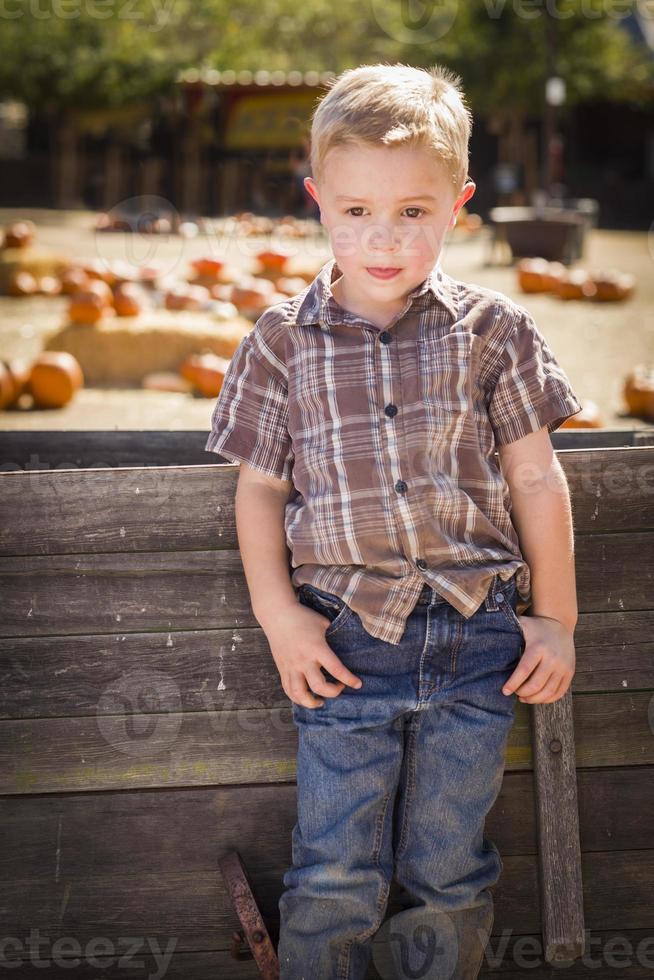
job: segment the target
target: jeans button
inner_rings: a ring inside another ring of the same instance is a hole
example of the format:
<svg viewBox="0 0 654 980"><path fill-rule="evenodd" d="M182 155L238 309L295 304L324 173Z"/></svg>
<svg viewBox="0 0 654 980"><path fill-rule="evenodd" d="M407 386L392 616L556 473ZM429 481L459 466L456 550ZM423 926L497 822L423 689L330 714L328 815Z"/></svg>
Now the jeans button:
<svg viewBox="0 0 654 980"><path fill-rule="evenodd" d="M504 600L504 596L503 593L497 593L496 596L496 598L498 602L502 602Z"/></svg>

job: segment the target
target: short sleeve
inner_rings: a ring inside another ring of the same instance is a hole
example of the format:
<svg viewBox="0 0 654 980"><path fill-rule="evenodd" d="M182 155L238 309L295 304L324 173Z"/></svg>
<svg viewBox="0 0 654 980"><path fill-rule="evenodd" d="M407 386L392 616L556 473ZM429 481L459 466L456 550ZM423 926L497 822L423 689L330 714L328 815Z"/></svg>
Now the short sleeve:
<svg viewBox="0 0 654 980"><path fill-rule="evenodd" d="M568 378L530 315L524 311L522 316L517 319L501 356L499 373L491 390L488 412L497 445L503 445L517 440L546 426L551 433L568 418L581 410L582 406L571 386Z"/></svg>
<svg viewBox="0 0 654 980"><path fill-rule="evenodd" d="M281 480L291 480L294 457L288 426L288 407L287 388L283 381L270 370L260 352L252 331L241 341L231 360L211 416L211 431L205 446L205 450L215 452L234 462L245 462L253 468Z"/></svg>

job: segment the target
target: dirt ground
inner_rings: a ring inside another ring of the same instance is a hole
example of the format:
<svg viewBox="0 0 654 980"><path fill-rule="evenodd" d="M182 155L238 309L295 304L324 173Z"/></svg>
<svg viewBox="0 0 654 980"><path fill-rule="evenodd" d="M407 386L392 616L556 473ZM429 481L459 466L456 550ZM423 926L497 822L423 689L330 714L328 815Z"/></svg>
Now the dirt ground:
<svg viewBox="0 0 654 980"><path fill-rule="evenodd" d="M454 277L500 290L529 310L569 378L583 405L592 400L599 409L603 426L611 428L651 428L648 423L627 416L622 396L624 376L638 362L654 365L654 233L594 230L587 236L585 254L575 267L616 268L634 273L637 283L635 294L625 303L605 304L561 300L549 295L525 295L518 290L515 267L488 263L490 252L489 228L472 238L459 233L445 244L442 260L444 269ZM38 243L68 256L114 258L163 266L167 272L184 271L189 258L210 254L249 270L254 266L254 253L270 244L270 239L237 236L216 220L209 234L186 240L177 236L147 236L94 232L95 214L84 212L0 210L0 225L22 217L31 217L38 226ZM63 409L42 411L23 408L0 412L0 430L208 429L214 399L134 389L88 387L79 391L72 402ZM37 357L47 335L62 323L67 300L37 296L29 299L0 298L0 357ZM332 254L317 222L314 237L288 240L294 251L293 265L319 267Z"/></svg>

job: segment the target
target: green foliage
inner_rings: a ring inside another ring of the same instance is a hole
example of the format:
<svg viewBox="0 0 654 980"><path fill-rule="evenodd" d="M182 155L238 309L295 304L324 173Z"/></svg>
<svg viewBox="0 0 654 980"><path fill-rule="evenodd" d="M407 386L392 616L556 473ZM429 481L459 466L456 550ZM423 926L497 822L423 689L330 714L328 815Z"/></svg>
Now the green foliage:
<svg viewBox="0 0 654 980"><path fill-rule="evenodd" d="M172 90L179 69L190 67L339 71L362 63L398 61L421 66L442 62L460 73L475 113L497 109L539 111L543 100L543 80L552 68L566 79L568 104L605 97L644 105L652 102L654 77L652 53L642 44L636 44L619 24L619 12L604 0L557 0L556 5L535 0L444 0L419 3L415 0L342 0L336 5L330 0L183 0L6 0L0 15L0 97L20 98L36 109L46 105L97 108L132 104ZM554 49L554 63L548 63L547 31Z"/></svg>

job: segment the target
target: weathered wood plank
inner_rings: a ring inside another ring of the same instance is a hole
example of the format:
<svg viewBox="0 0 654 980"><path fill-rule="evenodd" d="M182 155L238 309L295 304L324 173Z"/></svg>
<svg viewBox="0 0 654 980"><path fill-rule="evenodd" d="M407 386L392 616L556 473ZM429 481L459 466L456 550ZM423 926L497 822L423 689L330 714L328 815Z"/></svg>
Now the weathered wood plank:
<svg viewBox="0 0 654 980"><path fill-rule="evenodd" d="M575 744L572 709L572 695L570 690L555 703L535 705L532 715L533 730L532 749L533 753L539 850L539 877L542 914L542 929L545 958L548 962L574 960L583 954L585 941L584 932L583 886L581 874L581 852L576 777Z"/></svg>
<svg viewBox="0 0 654 980"><path fill-rule="evenodd" d="M169 466L0 473L0 554L13 555L225 549L238 547L233 506L239 466L232 464L207 466ZM654 527L654 510L650 504L654 493L654 447L564 452L559 456L570 486L576 535Z"/></svg>
<svg viewBox="0 0 654 980"><path fill-rule="evenodd" d="M38 965L25 956L20 968L20 980L42 980L43 976L79 980L98 980L99 974L106 980L147 980L191 980L259 980L260 976L252 961L236 961L224 950L172 953L170 959L152 956L145 939L140 948L125 956L126 945L111 947L114 956L93 956L93 948L80 945L79 965L70 965L75 958L72 949L68 956L51 960L42 954ZM585 957L564 968L565 980L588 980L589 972L597 980L651 980L654 963L651 933L647 930L588 930L589 952ZM506 929L502 935L493 931L479 976L481 980L523 980L527 974L532 980L554 980L562 974L561 968L543 964L541 937L539 933L517 934L515 930ZM371 960L365 980L387 980L391 954L389 944L380 931L373 939Z"/></svg>
<svg viewBox="0 0 654 980"><path fill-rule="evenodd" d="M177 710L178 693L168 679L161 682L147 673L126 680L125 691L114 696L114 712L94 717L37 719L0 722L0 793L17 794L275 782L296 778L296 730L291 718L291 703L276 708L183 713ZM578 766L645 765L654 763L654 740L651 733L652 695L648 692L630 692L621 694L581 695L573 699L577 762ZM530 707L518 702L507 748L506 770L533 768ZM124 698L143 703L160 682L160 704L168 709L159 713L126 714L121 710Z"/></svg>
<svg viewBox="0 0 654 980"><path fill-rule="evenodd" d="M201 430L0 430L0 471L15 468L35 470L138 466L186 466L220 462L223 456L205 451L209 430ZM654 444L654 426L636 422L632 429L560 429L550 435L555 450L569 450L626 447Z"/></svg>
<svg viewBox="0 0 654 980"><path fill-rule="evenodd" d="M3 889L5 909L1 935L25 937L33 927L52 941L61 936L72 936L83 945L100 936L115 942L126 936L148 937L165 950L174 939L177 952L228 948L232 930L238 926L219 872L167 873L169 872L101 874L86 878L63 876L59 879L29 878L8 882ZM582 856L588 929L654 929L654 907L651 901L651 882L654 871L654 851L598 852ZM493 932L499 936L504 928L510 935L540 931L536 856L506 857L502 876L493 891L496 910ZM265 922L278 922L278 902L285 865L268 863L264 868L246 860L246 866ZM399 891L394 881L387 908L387 918L400 911Z"/></svg>
<svg viewBox="0 0 654 980"><path fill-rule="evenodd" d="M144 705L125 696L125 678L145 670L175 686L181 711L263 708L285 705L289 701L282 689L266 636L259 626L245 628L103 635L58 636L0 639L0 718L22 718L106 714L113 706L108 696L122 694L122 711L126 714L141 711ZM576 672L571 685L572 692L621 692L654 688L654 611L580 614L575 633ZM157 699L153 696L148 710L157 711Z"/></svg>
<svg viewBox="0 0 654 980"><path fill-rule="evenodd" d="M0 430L0 469L8 472L12 469L39 470L100 468L105 467L192 466L218 463L223 459L220 455L206 451L205 446L210 431L206 430L61 430L54 431L32 430ZM634 439L631 430L625 430L624 439ZM613 438L607 431L607 439Z"/></svg>
<svg viewBox="0 0 654 980"><path fill-rule="evenodd" d="M4 612L0 624L0 636L76 635L159 630L246 627L255 625L239 551L156 552L5 557L0 559L0 606ZM654 585L654 531L581 536L576 542L576 575L579 612L633 611L650 609Z"/></svg>
<svg viewBox="0 0 654 980"><path fill-rule="evenodd" d="M296 819L296 783L289 783L150 790L15 796L0 797L0 864L3 880L36 876L54 880L67 876L78 878L110 873L214 871L219 856L232 848L240 851L250 866L270 866L290 861L291 832ZM654 786L649 769L642 767L579 769L577 776L582 851L649 850L652 842L651 814L654 808ZM504 856L537 855L536 809L531 771L513 771L504 774L500 793L486 820L486 831Z"/></svg>

